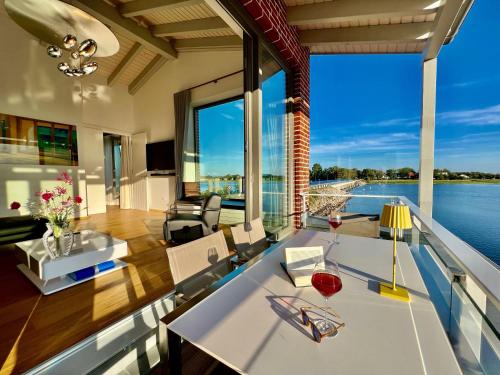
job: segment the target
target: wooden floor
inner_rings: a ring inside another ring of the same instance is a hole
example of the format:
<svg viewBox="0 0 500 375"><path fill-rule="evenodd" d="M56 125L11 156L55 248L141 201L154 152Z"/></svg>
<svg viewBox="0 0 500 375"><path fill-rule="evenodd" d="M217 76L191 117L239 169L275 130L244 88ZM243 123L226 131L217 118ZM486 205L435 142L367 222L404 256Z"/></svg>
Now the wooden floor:
<svg viewBox="0 0 500 375"><path fill-rule="evenodd" d="M0 335L0 374L20 373L27 370L136 310L166 294L174 288L165 250L167 245L163 239L162 228L164 214L160 212L147 212L132 210L121 210L115 207L108 207L108 213L95 215L75 221L76 229L93 229L127 241L129 255L124 259L128 264L127 268L116 271L49 296L44 296L15 268L18 263L13 254L13 245L0 247ZM227 244L232 248L229 235ZM230 229L225 227L224 231L227 235Z"/></svg>

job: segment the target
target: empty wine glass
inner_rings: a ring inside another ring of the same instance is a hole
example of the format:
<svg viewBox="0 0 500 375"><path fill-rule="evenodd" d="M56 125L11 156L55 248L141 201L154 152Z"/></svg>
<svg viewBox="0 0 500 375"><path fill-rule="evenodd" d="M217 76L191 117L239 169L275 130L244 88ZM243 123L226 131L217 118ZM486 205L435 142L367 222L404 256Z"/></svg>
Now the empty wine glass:
<svg viewBox="0 0 500 375"><path fill-rule="evenodd" d="M327 319L328 298L339 292L342 288L342 283L337 263L333 261L329 260L322 263L317 264L312 275L311 282L313 286L325 299L325 303L323 320L317 323L318 328L323 332L334 331L335 327L333 323Z"/></svg>

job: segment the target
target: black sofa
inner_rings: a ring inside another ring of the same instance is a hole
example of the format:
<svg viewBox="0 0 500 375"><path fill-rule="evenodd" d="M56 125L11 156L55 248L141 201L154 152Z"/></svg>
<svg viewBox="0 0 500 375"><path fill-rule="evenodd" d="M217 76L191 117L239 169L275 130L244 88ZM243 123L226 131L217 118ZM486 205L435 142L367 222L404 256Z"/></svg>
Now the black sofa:
<svg viewBox="0 0 500 375"><path fill-rule="evenodd" d="M0 218L0 245L8 244L42 237L43 233L47 230L46 226L47 220L43 219L37 220L28 215L24 216L6 217Z"/></svg>

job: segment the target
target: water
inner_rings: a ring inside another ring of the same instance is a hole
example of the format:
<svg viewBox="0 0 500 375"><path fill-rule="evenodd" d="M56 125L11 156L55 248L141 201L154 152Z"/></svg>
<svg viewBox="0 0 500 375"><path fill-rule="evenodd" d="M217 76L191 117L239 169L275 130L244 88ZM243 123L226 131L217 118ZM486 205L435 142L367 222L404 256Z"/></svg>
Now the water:
<svg viewBox="0 0 500 375"><path fill-rule="evenodd" d="M265 181L263 183L262 201L263 199L263 209L264 213L282 215L282 213L284 206L283 198L285 197L284 191L284 184L279 181ZM241 193L238 181L221 181L214 182L213 189L216 191L223 190L227 191L228 187L231 194L237 194ZM207 181L202 181L200 184L200 190L202 193L210 189Z"/></svg>
<svg viewBox="0 0 500 375"><path fill-rule="evenodd" d="M496 184L435 184L434 189L434 196L433 217L446 228L498 264L500 264L500 185ZM405 196L413 202L418 205L418 184L369 184L351 190L353 194L377 195L390 195ZM279 213L284 204L282 200L284 196L283 184L276 182L263 181L263 210L267 213ZM353 212L379 214L384 203L389 203L388 199L356 198L348 201L347 210ZM222 189L227 185L231 186L231 193L238 193L238 181L220 181L216 189ZM311 181L311 185L332 182L342 182L347 180L331 180L327 181ZM200 188L202 192L208 189L208 182L200 182Z"/></svg>
<svg viewBox="0 0 500 375"><path fill-rule="evenodd" d="M496 263L500 265L500 185L496 184L435 184L434 190L433 217L446 228ZM404 195L414 203L418 205L418 184L369 184L351 190L353 194L379 195ZM385 200L377 199L378 200L356 198L349 201L347 208L350 212L373 213L379 213Z"/></svg>
<svg viewBox="0 0 500 375"><path fill-rule="evenodd" d="M220 180L213 183L214 185L214 191L223 190L228 186L230 187L230 192L234 194L236 193L240 193L239 188L239 182L237 181L224 181ZM207 181L201 181L200 184L200 191L203 192L209 190L209 185Z"/></svg>

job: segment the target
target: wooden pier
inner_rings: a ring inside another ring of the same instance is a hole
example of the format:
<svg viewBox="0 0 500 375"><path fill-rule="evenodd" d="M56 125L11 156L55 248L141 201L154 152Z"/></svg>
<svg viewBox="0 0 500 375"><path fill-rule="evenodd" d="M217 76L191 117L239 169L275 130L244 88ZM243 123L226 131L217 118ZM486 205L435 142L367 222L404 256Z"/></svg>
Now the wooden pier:
<svg viewBox="0 0 500 375"><path fill-rule="evenodd" d="M359 179L357 180L338 182L330 182L322 184L318 184L310 185L309 190L314 190L331 188L335 188L341 190L350 190L356 187L361 186L366 184L367 183L363 180Z"/></svg>
<svg viewBox="0 0 500 375"><path fill-rule="evenodd" d="M309 193L316 194L325 194L325 196L308 196L307 206L310 213L314 215L326 216L330 214L330 212L337 212L342 210L349 199L349 197L340 196L348 193L355 188L366 184L365 180L357 179L359 180L346 181L337 183L333 182L322 184L312 185L309 189Z"/></svg>

